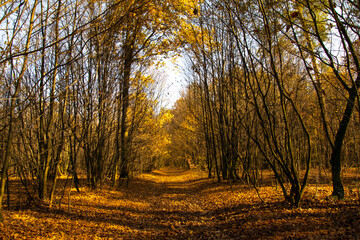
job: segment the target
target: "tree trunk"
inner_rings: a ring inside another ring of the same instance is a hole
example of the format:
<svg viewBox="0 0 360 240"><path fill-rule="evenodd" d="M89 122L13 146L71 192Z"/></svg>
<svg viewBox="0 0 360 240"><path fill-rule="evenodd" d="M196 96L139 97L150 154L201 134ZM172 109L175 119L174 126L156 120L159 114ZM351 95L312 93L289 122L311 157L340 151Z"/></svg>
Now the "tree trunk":
<svg viewBox="0 0 360 240"><path fill-rule="evenodd" d="M350 121L353 110L355 105L355 101L360 84L360 77L358 76L353 86L349 92L349 96L345 110L341 121L335 137L334 147L332 152L330 161L331 165L333 186L333 191L332 195L340 199L344 199L344 190L341 179L341 151L347 128Z"/></svg>
<svg viewBox="0 0 360 240"><path fill-rule="evenodd" d="M121 163L120 168L120 178L127 178L129 173L128 166L128 140L126 136L126 133L128 129L127 124L127 113L129 105L129 94L130 82L131 70L133 59L133 47L131 41L126 43L125 42L125 46L124 53L125 54L124 69L123 85L122 94L122 99L123 103L121 111L122 111L121 118L120 141L120 149L121 147L120 155L120 159Z"/></svg>

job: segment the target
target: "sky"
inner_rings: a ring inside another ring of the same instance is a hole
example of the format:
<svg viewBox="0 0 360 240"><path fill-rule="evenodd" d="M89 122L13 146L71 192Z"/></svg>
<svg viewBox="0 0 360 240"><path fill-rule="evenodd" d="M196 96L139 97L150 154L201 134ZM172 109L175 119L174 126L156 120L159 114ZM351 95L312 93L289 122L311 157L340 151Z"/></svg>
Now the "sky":
<svg viewBox="0 0 360 240"><path fill-rule="evenodd" d="M165 59L164 61L165 65L159 70L163 72L164 82L164 100L163 107L168 108L169 108L173 107L176 101L180 98L181 94L181 93L185 87L185 82L184 77L182 74L182 67L181 58L177 58L173 63L171 59Z"/></svg>

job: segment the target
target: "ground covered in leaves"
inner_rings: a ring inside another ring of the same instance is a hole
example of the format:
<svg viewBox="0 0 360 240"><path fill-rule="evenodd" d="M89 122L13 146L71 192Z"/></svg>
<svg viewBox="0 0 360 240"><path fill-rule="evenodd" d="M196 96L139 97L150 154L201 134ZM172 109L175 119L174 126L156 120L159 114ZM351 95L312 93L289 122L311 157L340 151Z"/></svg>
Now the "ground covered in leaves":
<svg viewBox="0 0 360 240"><path fill-rule="evenodd" d="M280 190L271 184L257 189L263 201L259 198L256 190L243 183L218 183L213 179L209 179L201 171L172 168L165 168L148 174L144 174L132 180L128 186L122 186L119 190L106 189L95 191L89 191L82 187L81 193L72 192L70 210L64 198L64 204L50 208L45 206L33 206L28 208L10 209L4 209L4 222L0 226L0 239L360 239L359 188L347 189L347 198L343 201L336 201L325 198L332 193L328 184L311 184L307 190L301 208L297 209L292 208L284 202Z"/></svg>

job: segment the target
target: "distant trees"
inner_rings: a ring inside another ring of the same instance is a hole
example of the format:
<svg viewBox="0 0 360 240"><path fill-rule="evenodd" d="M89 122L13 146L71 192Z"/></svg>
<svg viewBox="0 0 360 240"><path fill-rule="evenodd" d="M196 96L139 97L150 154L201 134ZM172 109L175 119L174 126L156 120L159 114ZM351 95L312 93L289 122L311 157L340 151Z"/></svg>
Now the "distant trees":
<svg viewBox="0 0 360 240"><path fill-rule="evenodd" d="M203 157L204 153L203 138L201 128L199 125L198 105L194 104L195 100L191 98L194 96L191 92L189 92L178 100L175 104L174 108L170 111L173 117L172 118L166 129L171 139L170 143L167 147L170 156L168 165L172 164L177 167L190 168L194 165L199 166L204 170L206 169L205 162ZM187 90L190 91L191 87Z"/></svg>

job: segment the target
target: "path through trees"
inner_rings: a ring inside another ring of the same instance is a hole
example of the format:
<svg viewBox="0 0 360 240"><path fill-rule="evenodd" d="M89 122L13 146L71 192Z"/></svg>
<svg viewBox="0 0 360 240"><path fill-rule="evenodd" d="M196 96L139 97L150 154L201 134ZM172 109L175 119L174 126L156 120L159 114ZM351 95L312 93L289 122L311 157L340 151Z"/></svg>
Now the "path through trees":
<svg viewBox="0 0 360 240"><path fill-rule="evenodd" d="M100 239L250 239L308 238L317 237L331 239L356 239L360 225L360 218L357 208L350 199L345 201L319 200L314 199L315 194L319 197L328 196L331 191L330 185L319 186L310 184L301 209L291 208L289 204L283 201L280 189L276 190L275 186L270 186L270 174L264 173L264 186L259 191L260 195L265 198L266 203L262 203L254 189L245 184L218 183L213 179L208 179L206 173L195 170L187 170L175 168L164 168L140 176L129 183L128 187L122 186L120 191L114 191L110 189L104 189L96 191L87 191L84 187L81 193L73 193L70 211L64 203L60 209L55 208L35 207L19 210L4 210L4 215L7 220L0 228L0 238L8 239L12 238L53 239Z"/></svg>

